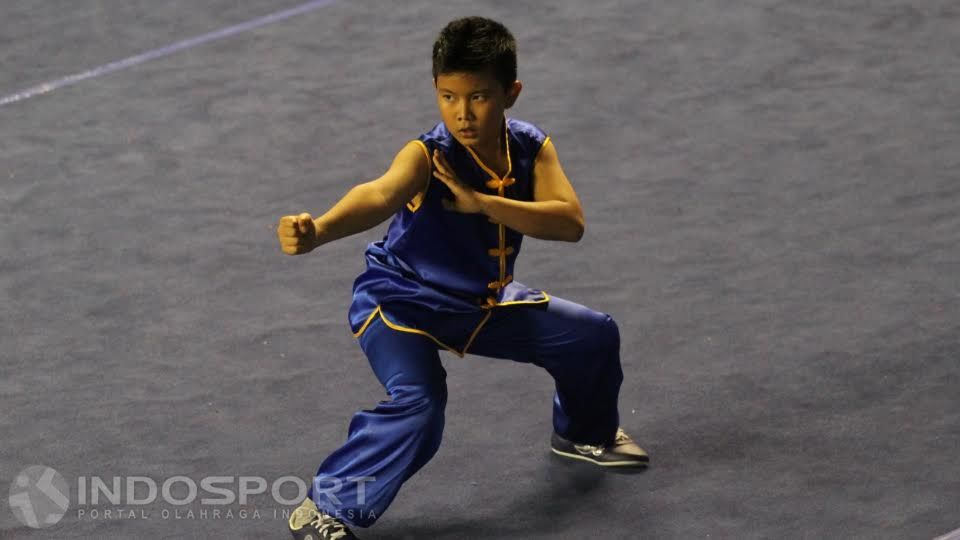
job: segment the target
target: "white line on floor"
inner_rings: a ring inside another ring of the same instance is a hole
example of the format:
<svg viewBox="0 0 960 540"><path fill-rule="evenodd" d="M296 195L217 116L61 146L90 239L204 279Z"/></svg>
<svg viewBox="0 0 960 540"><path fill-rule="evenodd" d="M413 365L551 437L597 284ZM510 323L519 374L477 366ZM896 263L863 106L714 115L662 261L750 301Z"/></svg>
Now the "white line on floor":
<svg viewBox="0 0 960 540"><path fill-rule="evenodd" d="M204 44L279 21L333 4L338 0L313 0L298 6L276 12L232 26L181 41L85 71L40 84L0 98L0 107L21 101L90 79L108 74L155 59L170 55L179 51Z"/></svg>
<svg viewBox="0 0 960 540"><path fill-rule="evenodd" d="M945 535L937 537L933 540L960 540L960 528L950 532Z"/></svg>

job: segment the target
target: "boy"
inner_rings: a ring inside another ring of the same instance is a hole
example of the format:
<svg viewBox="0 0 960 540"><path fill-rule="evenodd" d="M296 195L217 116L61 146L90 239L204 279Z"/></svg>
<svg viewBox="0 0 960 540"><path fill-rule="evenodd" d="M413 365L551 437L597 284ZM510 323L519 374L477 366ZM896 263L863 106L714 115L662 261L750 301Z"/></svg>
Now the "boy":
<svg viewBox="0 0 960 540"><path fill-rule="evenodd" d="M649 456L618 427L618 392L622 381L618 328L610 316L513 281L513 267L524 235L576 243L585 231L581 206L549 139L537 126L503 116L520 95L514 38L503 25L481 17L454 20L443 29L433 47L433 78L442 122L401 149L387 172L378 179L353 187L330 211L315 220L308 213L281 217L277 231L283 253L304 254L321 245L371 228L394 215L385 238L367 246L367 269L356 279L349 319L353 333L391 399L353 416L346 443L322 462L304 503L290 516L289 527L295 539L356 539L348 526L368 527L384 512L404 482L430 460L440 446L446 399L445 371L437 353L441 348L462 357L467 353L531 363L547 370L556 380L551 450L558 455L607 467L644 467ZM339 488L329 497L331 481Z"/></svg>

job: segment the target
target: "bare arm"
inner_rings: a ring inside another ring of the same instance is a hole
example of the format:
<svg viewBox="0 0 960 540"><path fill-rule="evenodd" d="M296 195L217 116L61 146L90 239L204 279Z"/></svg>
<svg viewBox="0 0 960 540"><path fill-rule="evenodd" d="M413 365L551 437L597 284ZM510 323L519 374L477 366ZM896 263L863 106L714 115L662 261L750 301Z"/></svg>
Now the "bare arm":
<svg viewBox="0 0 960 540"><path fill-rule="evenodd" d="M315 220L317 233L318 245L326 243L367 230L381 223L395 213L425 187L429 172L429 164L419 143L409 142L397 155L387 172L379 178L353 187L346 195L327 212Z"/></svg>
<svg viewBox="0 0 960 540"><path fill-rule="evenodd" d="M494 222L503 224L525 235L544 240L576 242L582 238L584 227L582 217L577 217L575 211L569 203L554 200L525 202L487 194L478 194L481 200L482 212L488 215Z"/></svg>
<svg viewBox="0 0 960 540"><path fill-rule="evenodd" d="M584 231L584 220L580 203L574 189L564 173L552 143L549 139L538 153L533 169L534 201L520 201L478 192L460 183L452 172L451 168L441 154L436 154L434 161L436 170L435 175L451 188L454 193L456 200L448 204L448 208L467 213L479 212L488 215L492 221L505 225L519 232L539 239L578 242Z"/></svg>
<svg viewBox="0 0 960 540"><path fill-rule="evenodd" d="M277 230L283 252L292 255L306 253L319 246L341 238L365 231L383 222L426 187L430 169L429 162L419 143L411 141L399 151L389 169L380 178L354 186L328 211L316 219L310 218L309 214L303 213L298 216L283 216Z"/></svg>

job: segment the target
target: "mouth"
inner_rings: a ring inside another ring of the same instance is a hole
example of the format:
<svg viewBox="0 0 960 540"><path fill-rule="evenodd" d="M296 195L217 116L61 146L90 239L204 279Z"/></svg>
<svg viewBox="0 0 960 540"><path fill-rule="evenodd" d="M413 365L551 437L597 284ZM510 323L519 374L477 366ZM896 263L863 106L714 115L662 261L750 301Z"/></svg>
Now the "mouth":
<svg viewBox="0 0 960 540"><path fill-rule="evenodd" d="M478 131L474 128L465 128L463 129L459 129L458 132L462 137L469 138L476 138L478 135Z"/></svg>

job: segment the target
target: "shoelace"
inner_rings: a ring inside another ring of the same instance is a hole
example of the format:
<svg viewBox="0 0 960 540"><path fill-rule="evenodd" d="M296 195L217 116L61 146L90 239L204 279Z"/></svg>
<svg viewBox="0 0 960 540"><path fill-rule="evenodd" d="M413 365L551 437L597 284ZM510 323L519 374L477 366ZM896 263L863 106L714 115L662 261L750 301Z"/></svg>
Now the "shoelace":
<svg viewBox="0 0 960 540"><path fill-rule="evenodd" d="M622 428L618 428L615 436L615 440L612 445L608 446L580 445L573 445L577 450L584 454L589 453L595 456L598 456L615 446L625 443L632 442L632 440Z"/></svg>
<svg viewBox="0 0 960 540"><path fill-rule="evenodd" d="M332 518L321 513L318 513L314 520L319 533L329 536L330 540L336 540L342 538L347 538L347 531L345 526L340 522Z"/></svg>
<svg viewBox="0 0 960 540"><path fill-rule="evenodd" d="M618 428L615 439L615 443L620 443L627 442L631 441L630 437L628 436L622 428Z"/></svg>

